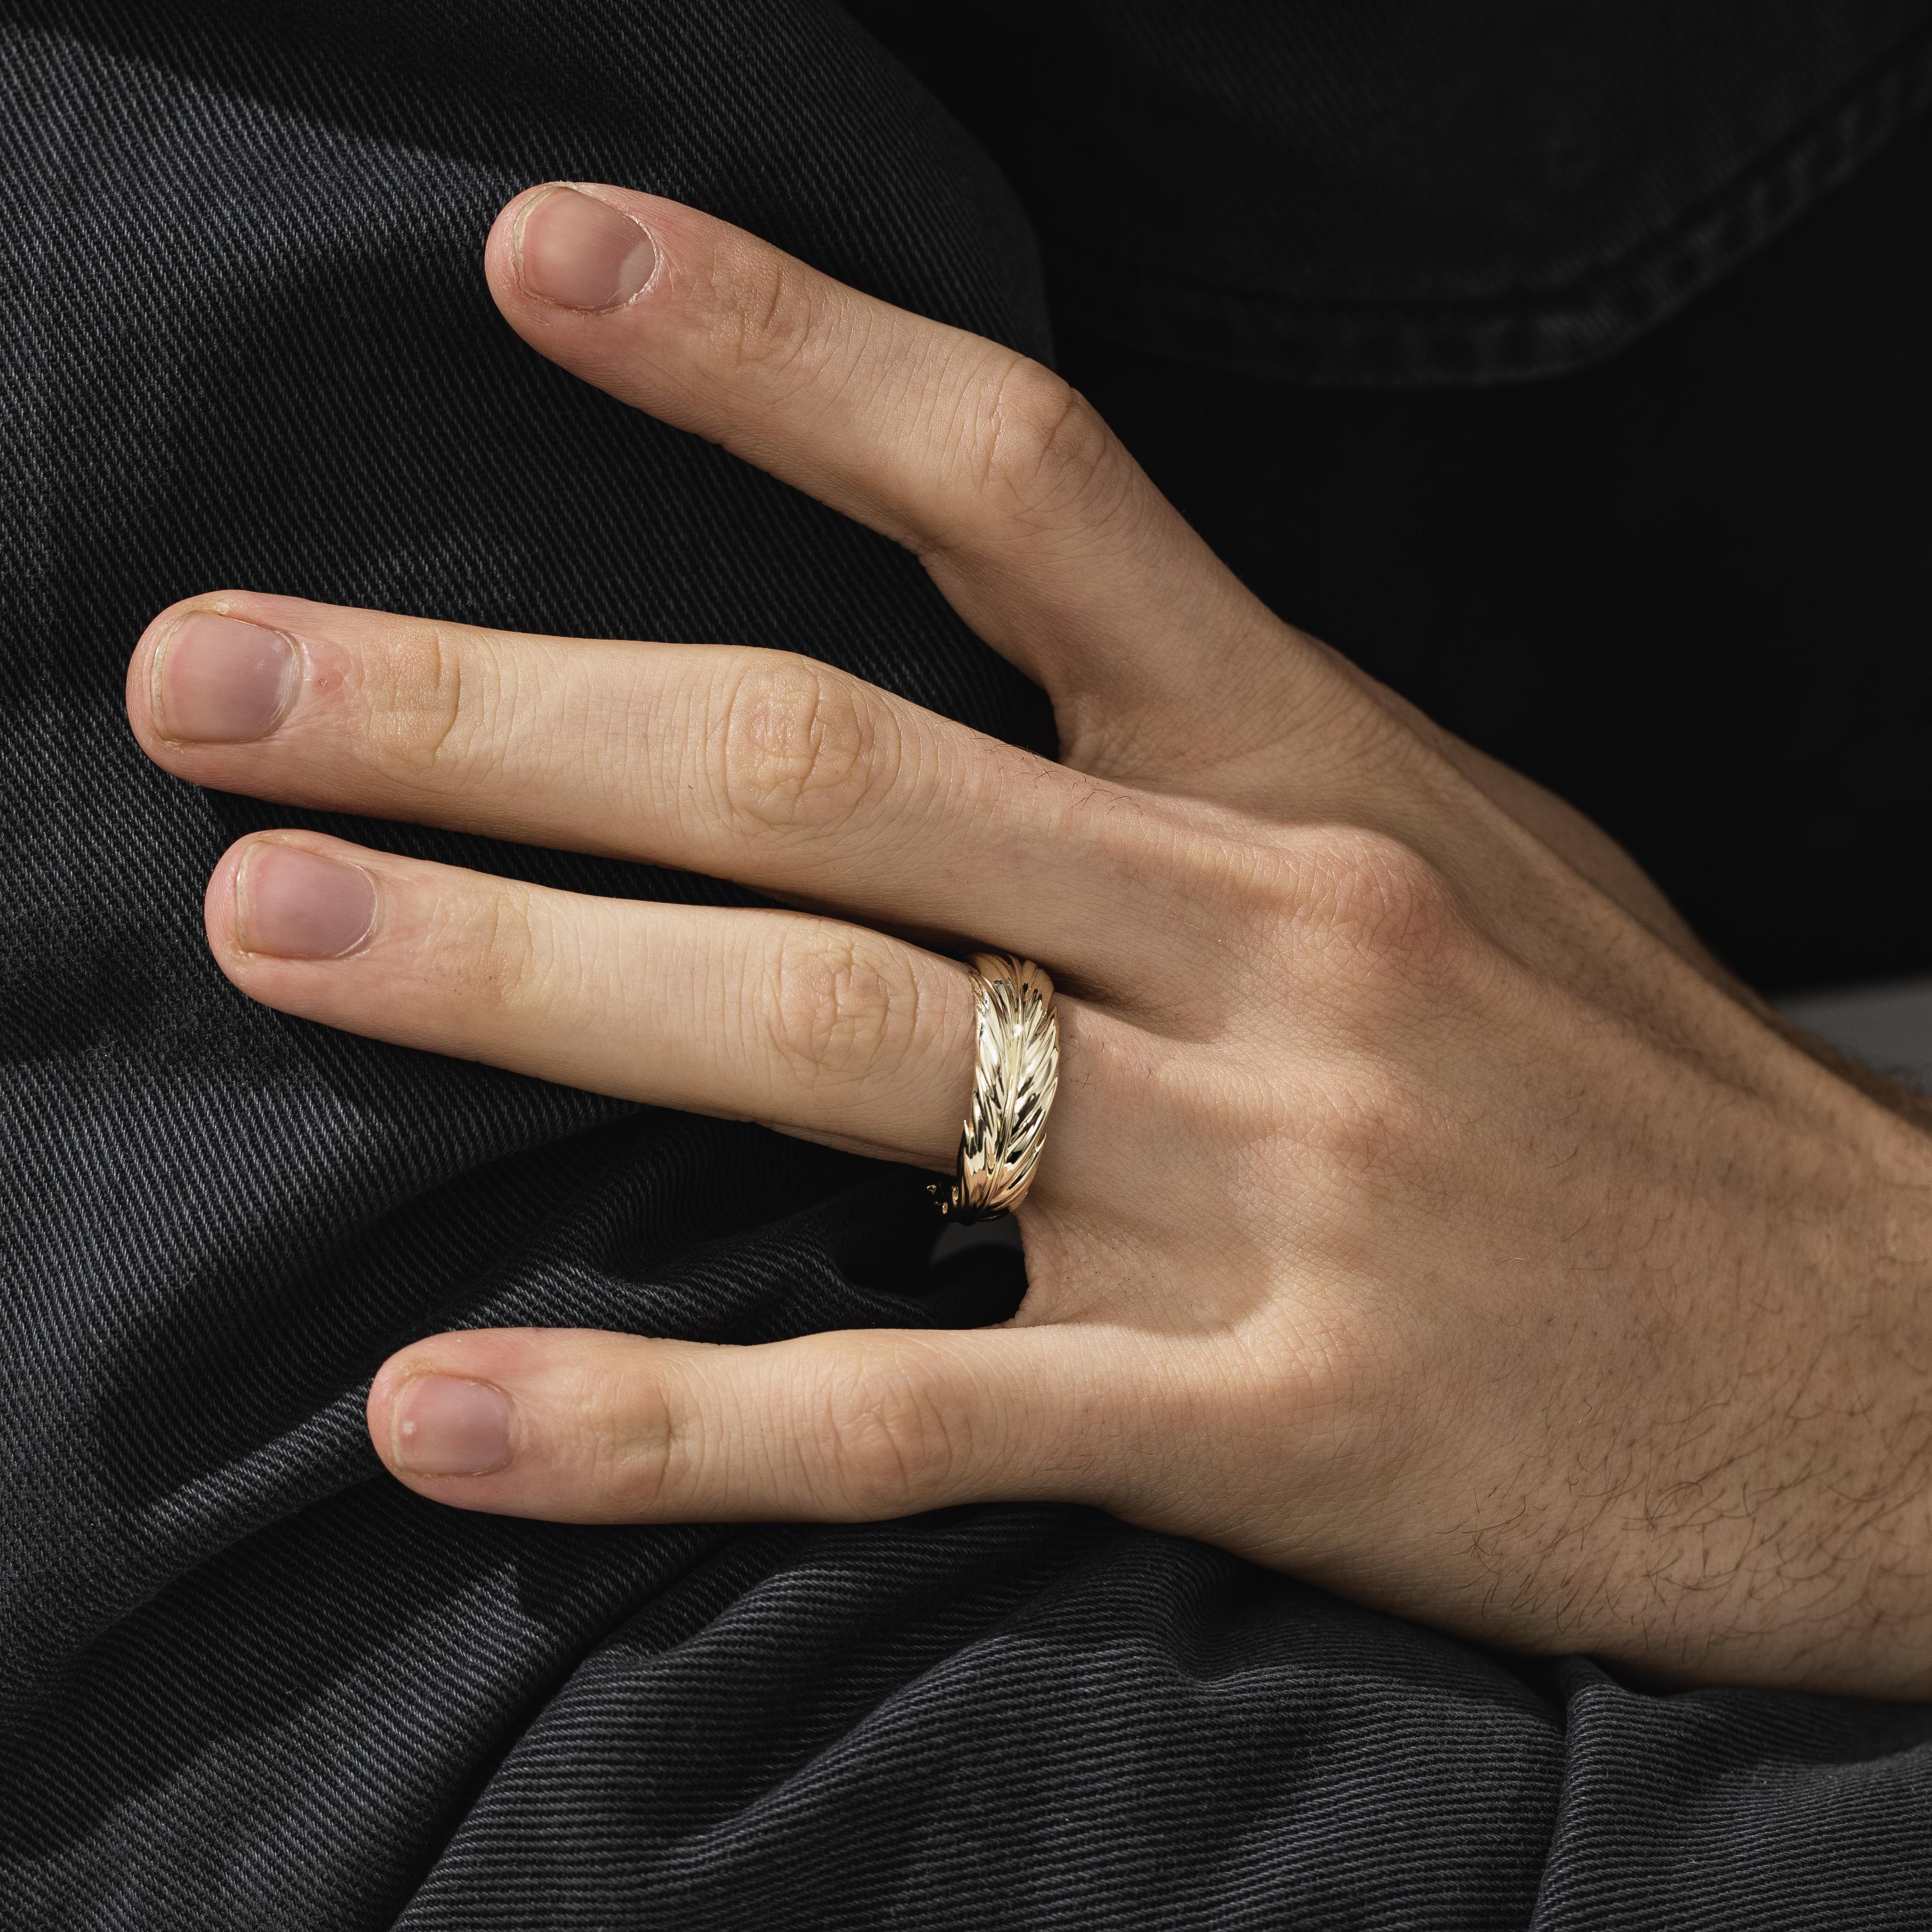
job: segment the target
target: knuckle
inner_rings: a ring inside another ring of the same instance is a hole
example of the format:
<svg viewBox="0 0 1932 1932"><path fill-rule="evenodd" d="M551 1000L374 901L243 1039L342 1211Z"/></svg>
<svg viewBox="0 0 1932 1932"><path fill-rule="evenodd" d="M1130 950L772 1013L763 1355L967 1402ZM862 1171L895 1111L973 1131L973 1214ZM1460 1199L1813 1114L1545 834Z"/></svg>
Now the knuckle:
<svg viewBox="0 0 1932 1932"><path fill-rule="evenodd" d="M1118 444L1098 412L1064 380L1038 363L1016 357L985 386L974 442L980 487L999 507L1030 519L1073 514L1091 519L1103 513L1124 488L1128 470Z"/></svg>
<svg viewBox="0 0 1932 1932"><path fill-rule="evenodd" d="M845 827L870 795L893 785L902 755L902 739L886 706L871 700L854 680L802 657L772 652L760 657L737 680L724 700L714 789L728 824L752 836Z"/></svg>
<svg viewBox="0 0 1932 1932"><path fill-rule="evenodd" d="M1312 934L1318 950L1333 967L1355 980L1408 986L1436 981L1454 972L1467 956L1474 934L1466 916L1448 880L1427 860L1402 840L1370 830L1325 830L1297 864L1294 915L1304 946Z"/></svg>
<svg viewBox="0 0 1932 1932"><path fill-rule="evenodd" d="M1342 1482L1366 1483L1383 1472L1391 1454L1399 1454L1431 1376L1418 1340L1418 1324L1403 1322L1387 1300L1355 1297L1327 1298L1300 1306L1277 1330L1254 1337L1256 1358L1249 1390L1262 1429L1270 1429L1279 1416L1291 1417L1300 1452L1321 1454L1333 1478Z"/></svg>
<svg viewBox="0 0 1932 1932"><path fill-rule="evenodd" d="M806 386L816 374L824 333L823 286L816 275L773 250L760 250L754 260L721 265L719 283L714 287L713 311L719 318L720 345L727 367L737 374L754 374L767 383Z"/></svg>
<svg viewBox="0 0 1932 1932"><path fill-rule="evenodd" d="M429 908L420 953L424 960L436 962L446 980L444 995L461 1008L508 1012L528 1009L544 1011L557 999L559 964L552 949L542 944L525 896L513 889L493 886L474 896L459 884L439 894Z"/></svg>
<svg viewBox="0 0 1932 1932"><path fill-rule="evenodd" d="M922 1026L916 980L884 943L860 929L827 922L801 922L802 929L785 934L771 952L764 1000L769 1046L778 1066L800 1084L810 1086L893 1080L912 1055Z"/></svg>
<svg viewBox="0 0 1932 1932"><path fill-rule="evenodd" d="M580 1376L574 1404L574 1412L584 1418L574 1478L579 1495L603 1512L628 1519L650 1520L675 1510L680 1492L697 1486L704 1456L701 1431L679 1428L666 1390L653 1379L605 1370Z"/></svg>
<svg viewBox="0 0 1932 1932"><path fill-rule="evenodd" d="M947 1398L914 1354L830 1365L825 1372L812 1409L820 1435L816 1462L834 1492L821 1499L844 1514L868 1520L905 1514L946 1492L969 1458L970 1420L964 1405Z"/></svg>
<svg viewBox="0 0 1932 1932"><path fill-rule="evenodd" d="M490 728L496 707L488 686L461 639L443 626L416 622L403 626L387 640L364 676L370 730L384 763L394 771L427 782L471 764L495 734Z"/></svg>

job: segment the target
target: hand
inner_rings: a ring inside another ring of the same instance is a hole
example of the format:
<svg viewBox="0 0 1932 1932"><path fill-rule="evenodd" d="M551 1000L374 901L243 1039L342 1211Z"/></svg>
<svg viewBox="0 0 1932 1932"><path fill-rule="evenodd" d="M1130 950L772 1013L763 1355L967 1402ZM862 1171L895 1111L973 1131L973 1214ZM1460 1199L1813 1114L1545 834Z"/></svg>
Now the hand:
<svg viewBox="0 0 1932 1932"><path fill-rule="evenodd" d="M400 1480L458 1507L580 1520L877 1517L974 1499L1088 1501L1484 1641L1542 1652L1590 1650L1666 1680L1757 1682L1892 1695L1930 1692L1932 1139L1788 1040L1717 970L1628 858L1568 808L1449 736L1255 602L1195 538L1083 402L1051 374L993 344L868 300L717 220L642 194L543 188L511 203L488 242L489 284L508 322L538 350L628 403L710 438L913 548L964 618L1052 695L1061 761L1026 755L803 658L751 650L506 636L237 591L193 598L154 620L130 666L129 715L148 753L180 776L224 790L698 868L845 915L593 901L286 831L241 841L214 872L206 916L217 961L251 998L328 1024L640 1100L734 1116L947 1171L970 1079L972 1002L962 967L893 933L935 933L1038 958L1061 986L1062 1085L1022 1228L1030 1287L1012 1322L972 1332L846 1332L743 1348L572 1331L438 1335L392 1358L368 1399L374 1444ZM1822 881L1794 880L1790 916L1834 916Z"/></svg>

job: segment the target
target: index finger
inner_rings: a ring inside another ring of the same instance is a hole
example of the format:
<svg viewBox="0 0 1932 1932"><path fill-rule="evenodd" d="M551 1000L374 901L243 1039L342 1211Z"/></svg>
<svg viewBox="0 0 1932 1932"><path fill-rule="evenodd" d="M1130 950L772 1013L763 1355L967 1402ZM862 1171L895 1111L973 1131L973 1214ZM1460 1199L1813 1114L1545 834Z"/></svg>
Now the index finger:
<svg viewBox="0 0 1932 1932"><path fill-rule="evenodd" d="M1312 652L1298 664L1295 635L1258 604L1187 527L1084 400L1052 371L1000 344L861 294L741 230L675 202L617 188L549 184L519 196L499 215L486 250L490 290L509 322L538 351L624 401L714 442L915 550L963 617L1052 694L1073 760L1119 772L1118 760L1079 758L1077 748L1186 739L1229 752L1254 739L1288 670L1317 671Z"/></svg>

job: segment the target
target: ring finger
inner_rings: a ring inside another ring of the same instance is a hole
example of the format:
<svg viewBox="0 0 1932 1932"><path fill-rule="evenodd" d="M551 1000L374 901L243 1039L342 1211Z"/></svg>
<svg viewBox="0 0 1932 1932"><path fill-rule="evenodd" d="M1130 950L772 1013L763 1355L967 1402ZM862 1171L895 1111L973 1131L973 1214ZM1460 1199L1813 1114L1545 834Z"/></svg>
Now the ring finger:
<svg viewBox="0 0 1932 1932"><path fill-rule="evenodd" d="M349 1030L634 1100L759 1122L858 1150L940 1169L952 1166L972 1076L975 1016L970 979L962 966L888 935L834 920L766 909L698 908L596 898L370 850L319 835L283 831L243 839L225 854L211 879L206 907L209 940L221 968L243 992L266 1005ZM1078 1001L1061 1001L1062 1035L1092 1028L1100 1017ZM1091 1085L1064 1094L1054 1132L1090 1108Z"/></svg>

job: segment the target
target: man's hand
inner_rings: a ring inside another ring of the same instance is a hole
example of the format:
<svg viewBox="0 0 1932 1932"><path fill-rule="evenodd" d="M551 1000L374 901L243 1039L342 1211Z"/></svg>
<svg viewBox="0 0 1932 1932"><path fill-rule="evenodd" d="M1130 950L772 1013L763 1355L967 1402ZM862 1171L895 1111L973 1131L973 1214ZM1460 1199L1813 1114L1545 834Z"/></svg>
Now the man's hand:
<svg viewBox="0 0 1932 1932"><path fill-rule="evenodd" d="M1440 730L1258 604L1196 538L1077 394L1001 347L870 300L692 209L624 190L545 187L511 203L490 238L487 272L506 317L538 351L628 403L712 440L913 548L965 619L1052 696L1060 762L1002 746L801 657L734 648L511 637L236 591L194 598L154 621L130 667L129 713L150 754L188 779L274 799L696 868L850 916L596 902L286 831L242 841L209 884L207 928L220 966L252 998L333 1025L646 1101L734 1115L937 1168L951 1166L972 1066L972 1000L962 968L892 933L938 933L1038 958L1063 988L1061 1090L1023 1228L1030 1288L1016 1319L992 1330L838 1333L749 1348L558 1330L444 1334L392 1358L368 1402L375 1446L402 1481L458 1507L581 1520L874 1517L980 1498L1085 1500L1484 1641L1542 1652L1590 1650L1665 1680L1754 1682L1891 1695L1932 1694L1932 1139L1781 1036L1712 963L1630 860L1569 808ZM1820 881L1792 881L1791 917L1835 917Z"/></svg>

